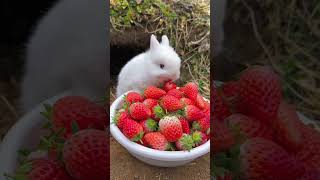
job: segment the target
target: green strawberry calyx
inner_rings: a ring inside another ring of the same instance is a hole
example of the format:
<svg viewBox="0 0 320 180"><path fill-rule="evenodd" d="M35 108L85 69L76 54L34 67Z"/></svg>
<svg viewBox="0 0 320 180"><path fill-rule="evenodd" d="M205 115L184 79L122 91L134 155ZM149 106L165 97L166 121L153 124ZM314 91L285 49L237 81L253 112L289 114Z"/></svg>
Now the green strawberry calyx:
<svg viewBox="0 0 320 180"><path fill-rule="evenodd" d="M200 132L198 131L196 131L192 133L192 138L196 146L197 145L200 143L201 143L202 139L202 136Z"/></svg>
<svg viewBox="0 0 320 180"><path fill-rule="evenodd" d="M175 151L176 150L175 147L174 143L168 143L166 149L164 150L169 151Z"/></svg>
<svg viewBox="0 0 320 180"><path fill-rule="evenodd" d="M146 122L146 124L147 128L151 131L157 131L158 129L158 125L156 121L152 119L149 118Z"/></svg>
<svg viewBox="0 0 320 180"><path fill-rule="evenodd" d="M230 172L232 172L233 178L237 179L237 177L240 177L242 172L241 171L241 165L240 152L241 146L245 140L246 138L241 131L239 126L236 125L234 126L229 127L236 138L236 143L228 150L224 152L218 153L213 155L213 159L214 159L212 167L216 167L217 168L213 168L213 173L215 177L222 177L225 175L230 175Z"/></svg>
<svg viewBox="0 0 320 180"><path fill-rule="evenodd" d="M181 143L183 149L186 150L190 151L194 146L194 141L192 137L192 136L185 134L179 139L179 143Z"/></svg>
<svg viewBox="0 0 320 180"><path fill-rule="evenodd" d="M132 141L136 142L140 141L142 143L144 142L141 141L143 136L144 134L144 132L141 132L135 136L131 139Z"/></svg>
<svg viewBox="0 0 320 180"><path fill-rule="evenodd" d="M162 119L166 114L162 107L160 105L156 105L153 109L154 112L157 118Z"/></svg>
<svg viewBox="0 0 320 180"><path fill-rule="evenodd" d="M196 121L195 120L192 124L192 129L195 130L201 130L201 128L200 124Z"/></svg>
<svg viewBox="0 0 320 180"><path fill-rule="evenodd" d="M49 104L45 104L43 105L44 107L44 111L40 112L40 114L44 116L47 120L51 120L52 118L53 111L53 107Z"/></svg>

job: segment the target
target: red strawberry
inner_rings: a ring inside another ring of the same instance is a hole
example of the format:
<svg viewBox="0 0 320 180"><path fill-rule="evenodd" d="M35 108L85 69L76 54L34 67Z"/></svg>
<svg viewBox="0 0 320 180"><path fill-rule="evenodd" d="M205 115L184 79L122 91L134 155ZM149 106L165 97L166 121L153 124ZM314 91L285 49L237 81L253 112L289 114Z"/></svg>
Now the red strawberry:
<svg viewBox="0 0 320 180"><path fill-rule="evenodd" d="M280 80L277 74L276 74L270 69L266 67L262 66L255 66L246 70L241 76L239 83L239 99L240 107L239 107L244 114L254 117L259 120L269 121L273 119L277 116L277 112L281 99L281 89Z"/></svg>
<svg viewBox="0 0 320 180"><path fill-rule="evenodd" d="M143 102L144 99L142 95L136 92L130 92L123 98L125 98L125 102L129 105L130 105L135 102Z"/></svg>
<svg viewBox="0 0 320 180"><path fill-rule="evenodd" d="M228 106L221 96L219 95L217 90L214 84L212 86L212 95L210 97L210 102L214 103L213 104L213 107L214 111L212 112L214 117L219 120L222 121L231 114L229 110Z"/></svg>
<svg viewBox="0 0 320 180"><path fill-rule="evenodd" d="M193 82L190 82L186 84L181 90L187 97L193 101L196 101L198 92L198 88L197 84Z"/></svg>
<svg viewBox="0 0 320 180"><path fill-rule="evenodd" d="M136 120L144 120L150 117L151 114L151 110L148 108L142 103L140 102L136 102L138 103L132 103L134 104L130 105L129 111L132 118Z"/></svg>
<svg viewBox="0 0 320 180"><path fill-rule="evenodd" d="M192 121L200 119L204 117L204 114L200 109L193 105L189 105L184 108L184 113L183 113L186 118L190 121Z"/></svg>
<svg viewBox="0 0 320 180"><path fill-rule="evenodd" d="M175 97L170 95L166 95L161 98L160 103L161 107L170 112L176 111L182 108L182 104L180 103L179 99L178 99Z"/></svg>
<svg viewBox="0 0 320 180"><path fill-rule="evenodd" d="M299 121L298 124L299 122L299 130L301 134L304 141L313 141L319 139L320 139L320 132L312 127L308 125L303 123L304 122Z"/></svg>
<svg viewBox="0 0 320 180"><path fill-rule="evenodd" d="M183 93L177 89L172 89L168 91L167 94L167 95L171 95L179 99L181 99L183 97Z"/></svg>
<svg viewBox="0 0 320 180"><path fill-rule="evenodd" d="M290 105L283 101L279 106L277 118L276 117L272 123L273 127L275 131L276 142L281 145L287 150L292 152L296 152L304 142L303 143L303 138L299 128L300 120L296 112L295 108L291 105Z"/></svg>
<svg viewBox="0 0 320 180"><path fill-rule="evenodd" d="M304 169L302 164L295 159L280 146L273 142L262 138L251 138L253 139L248 139L245 143L241 145L240 149L241 167L243 167L244 178L247 179L295 179L303 174Z"/></svg>
<svg viewBox="0 0 320 180"><path fill-rule="evenodd" d="M230 127L235 128L239 128L240 132L244 134L247 138L261 137L272 140L273 138L273 132L271 128L265 124L264 123L252 118L246 116L241 114L233 114L226 118L226 121Z"/></svg>
<svg viewBox="0 0 320 180"><path fill-rule="evenodd" d="M188 134L190 134L190 128L188 120L187 120L184 118L183 117L179 117L179 120L182 126L183 132L183 133Z"/></svg>
<svg viewBox="0 0 320 180"><path fill-rule="evenodd" d="M158 128L158 124L155 120L151 119L146 119L148 120L144 120L141 122L140 123L143 128L144 132L147 133L156 131Z"/></svg>
<svg viewBox="0 0 320 180"><path fill-rule="evenodd" d="M70 180L72 179L67 173L65 169L57 162L53 160L47 159L35 159L28 162L27 161L24 165L23 163L20 168L18 168L17 172L12 178L12 179L16 179L41 180L54 180L52 179L61 180Z"/></svg>
<svg viewBox="0 0 320 180"><path fill-rule="evenodd" d="M198 131L194 131L192 134L192 138L194 142L196 147L201 145L205 143L206 141L207 143L208 138L206 134L202 132Z"/></svg>
<svg viewBox="0 0 320 180"><path fill-rule="evenodd" d="M59 160L60 156L60 151L58 149L54 148L49 150L48 151L48 158L52 160Z"/></svg>
<svg viewBox="0 0 320 180"><path fill-rule="evenodd" d="M183 132L181 124L178 118L174 116L166 116L160 120L159 124L159 128L160 132L164 135L169 142L174 142L178 140L182 135Z"/></svg>
<svg viewBox="0 0 320 180"><path fill-rule="evenodd" d="M206 117L193 121L192 125L192 129L195 130L196 130L206 133L209 131L210 125L210 116L204 116Z"/></svg>
<svg viewBox="0 0 320 180"><path fill-rule="evenodd" d="M237 97L239 92L239 85L237 81L228 81L230 82L225 82L222 86L222 88L223 96L227 98L233 97Z"/></svg>
<svg viewBox="0 0 320 180"><path fill-rule="evenodd" d="M123 128L123 125L127 119L130 119L129 113L128 112L123 110L119 110L116 115L113 119L114 123L121 129Z"/></svg>
<svg viewBox="0 0 320 180"><path fill-rule="evenodd" d="M195 102L196 106L203 110L205 109L209 109L210 107L208 102L206 101L205 100L200 94L198 94Z"/></svg>
<svg viewBox="0 0 320 180"><path fill-rule="evenodd" d="M102 107L99 106L94 103L83 97L77 96L67 96L58 100L53 106L53 114L52 119L55 131L59 131L63 127L65 130L64 137L69 137L72 133L72 128L73 120L79 127L79 129L83 129L92 128L103 130L107 126L107 122L108 116L106 110Z"/></svg>
<svg viewBox="0 0 320 180"><path fill-rule="evenodd" d="M211 111L209 107L208 109L203 110L203 114L204 112L205 116L209 116L210 118L211 114L210 115ZM210 103L209 106L210 108Z"/></svg>
<svg viewBox="0 0 320 180"><path fill-rule="evenodd" d="M125 136L132 141L136 141L134 142L140 141L143 136L144 133L143 128L139 123L133 120L127 120L125 124L123 125L123 129L122 131Z"/></svg>
<svg viewBox="0 0 320 180"><path fill-rule="evenodd" d="M166 91L163 90L154 86L151 86L147 87L144 91L144 95L146 98L155 99L159 99L166 94Z"/></svg>
<svg viewBox="0 0 320 180"><path fill-rule="evenodd" d="M91 129L83 130L75 134L65 143L63 151L63 159L65 163L66 168L70 175L76 179L82 180L86 180L91 179L101 180L109 178L109 169L107 164L109 161L109 136L103 131Z"/></svg>
<svg viewBox="0 0 320 180"><path fill-rule="evenodd" d="M194 145L194 142L191 136L187 134L183 134L179 140L175 142L176 148L179 150L188 150L188 151L192 149Z"/></svg>
<svg viewBox="0 0 320 180"><path fill-rule="evenodd" d="M312 168L317 170L320 171L320 140L318 135L311 137L306 137L306 138L302 147L296 154L296 157L302 162L309 168Z"/></svg>
<svg viewBox="0 0 320 180"><path fill-rule="evenodd" d="M319 180L320 178L320 171L319 171L315 169L306 169L306 170L302 176L297 179L300 180Z"/></svg>
<svg viewBox="0 0 320 180"><path fill-rule="evenodd" d="M169 149L170 146L169 143L163 135L159 132L149 132L151 133L147 133L143 138L143 141L145 145L152 148L153 149L164 151Z"/></svg>
<svg viewBox="0 0 320 180"><path fill-rule="evenodd" d="M167 93L169 90L176 89L177 85L172 81L168 81L164 84L163 88Z"/></svg>
<svg viewBox="0 0 320 180"><path fill-rule="evenodd" d="M158 101L154 99L145 99L143 102L143 103L147 108L151 109L158 104Z"/></svg>
<svg viewBox="0 0 320 180"><path fill-rule="evenodd" d="M188 98L183 97L183 98L180 99L180 102L184 107L188 105L196 105Z"/></svg>
<svg viewBox="0 0 320 180"><path fill-rule="evenodd" d="M212 149L214 153L216 153L228 150L232 146L235 144L235 140L231 131L227 127L226 125L218 121L214 121L212 131L209 132L213 133L211 135L212 144L211 142L211 151Z"/></svg>

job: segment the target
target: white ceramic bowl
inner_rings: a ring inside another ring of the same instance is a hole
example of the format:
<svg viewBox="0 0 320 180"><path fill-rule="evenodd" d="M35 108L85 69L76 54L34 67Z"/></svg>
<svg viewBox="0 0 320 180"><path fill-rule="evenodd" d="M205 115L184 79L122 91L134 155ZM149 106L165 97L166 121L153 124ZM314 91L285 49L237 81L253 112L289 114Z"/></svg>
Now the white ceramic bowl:
<svg viewBox="0 0 320 180"><path fill-rule="evenodd" d="M15 170L18 164L18 151L21 149L34 149L38 144L40 140L40 136L46 133L46 132L42 127L46 122L43 116L39 113L44 110L43 103L52 104L58 99L63 96L70 95L70 92L66 92L59 95L49 99L41 103L32 110L19 119L15 125L11 128L4 138L0 145L0 180L5 180L4 173L8 173L12 174Z"/></svg>
<svg viewBox="0 0 320 180"><path fill-rule="evenodd" d="M154 166L165 167L170 167L181 166L186 164L194 160L199 157L209 153L210 149L210 139L204 144L189 151L161 151L148 148L131 141L126 137L123 134L120 130L112 121L112 117L114 117L117 109L119 109L124 95L126 95L128 92L123 95L118 97L113 103L110 108L110 131L113 137L136 158L146 163Z"/></svg>

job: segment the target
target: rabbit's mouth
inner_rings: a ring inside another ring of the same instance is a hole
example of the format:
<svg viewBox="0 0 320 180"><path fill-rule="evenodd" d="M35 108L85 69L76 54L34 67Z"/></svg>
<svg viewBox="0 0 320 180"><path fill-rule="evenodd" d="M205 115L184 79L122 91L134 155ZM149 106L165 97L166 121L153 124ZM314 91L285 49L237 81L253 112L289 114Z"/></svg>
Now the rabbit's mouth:
<svg viewBox="0 0 320 180"><path fill-rule="evenodd" d="M173 79L169 78L170 77L159 77L158 79L160 83L163 83Z"/></svg>
<svg viewBox="0 0 320 180"><path fill-rule="evenodd" d="M162 83L166 82L170 80L173 81L177 81L175 80L179 79L179 74L175 74L171 76L160 76L158 79L158 81Z"/></svg>

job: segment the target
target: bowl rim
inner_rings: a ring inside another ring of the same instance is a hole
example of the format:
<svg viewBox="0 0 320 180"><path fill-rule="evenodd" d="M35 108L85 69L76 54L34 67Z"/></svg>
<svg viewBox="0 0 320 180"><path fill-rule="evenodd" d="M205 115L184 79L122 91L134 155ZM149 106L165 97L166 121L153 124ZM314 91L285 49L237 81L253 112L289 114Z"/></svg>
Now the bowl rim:
<svg viewBox="0 0 320 180"><path fill-rule="evenodd" d="M115 115L116 110L118 106L121 102L124 96L130 92L135 92L133 91L128 91L120 96L114 101L110 107L110 131L112 135L117 141L119 143L130 152L152 159L156 160L175 161L187 160L194 159L203 155L209 152L210 152L210 139L204 144L201 145L188 151L161 151L146 147L131 141L126 137L124 135L120 130L113 122L112 117L116 116Z"/></svg>

